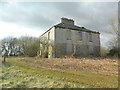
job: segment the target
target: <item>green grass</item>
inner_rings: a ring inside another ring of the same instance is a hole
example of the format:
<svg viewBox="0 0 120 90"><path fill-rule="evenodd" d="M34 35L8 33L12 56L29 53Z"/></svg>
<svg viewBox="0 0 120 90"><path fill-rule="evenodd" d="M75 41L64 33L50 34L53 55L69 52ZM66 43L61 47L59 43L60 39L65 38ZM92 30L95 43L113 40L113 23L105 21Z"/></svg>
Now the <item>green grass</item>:
<svg viewBox="0 0 120 90"><path fill-rule="evenodd" d="M0 78L2 78L2 87L5 88L116 88L118 87L118 83L117 76L110 76L106 75L98 74L93 73L84 71L79 72L71 71L56 70L45 68L40 67L31 64L27 64L21 61L21 58L8 58L7 61L7 63L3 64L2 69L2 75L0 75Z"/></svg>

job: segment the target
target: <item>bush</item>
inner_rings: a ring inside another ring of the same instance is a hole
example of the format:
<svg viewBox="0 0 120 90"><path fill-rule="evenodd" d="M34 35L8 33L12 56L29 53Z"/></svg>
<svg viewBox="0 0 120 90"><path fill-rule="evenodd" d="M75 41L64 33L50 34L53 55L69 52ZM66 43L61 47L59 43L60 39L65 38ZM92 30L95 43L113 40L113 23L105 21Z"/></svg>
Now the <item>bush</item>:
<svg viewBox="0 0 120 90"><path fill-rule="evenodd" d="M119 51L118 50L117 48L113 48L109 51L108 56L118 56Z"/></svg>

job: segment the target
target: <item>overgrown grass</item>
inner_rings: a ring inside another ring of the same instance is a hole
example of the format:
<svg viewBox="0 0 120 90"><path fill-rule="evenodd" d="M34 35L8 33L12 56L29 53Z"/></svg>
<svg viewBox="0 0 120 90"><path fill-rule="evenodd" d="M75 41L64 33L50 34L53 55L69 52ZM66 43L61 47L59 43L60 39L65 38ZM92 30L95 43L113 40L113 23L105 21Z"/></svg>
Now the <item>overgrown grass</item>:
<svg viewBox="0 0 120 90"><path fill-rule="evenodd" d="M82 72L70 71L56 70L45 68L40 67L31 65L32 64L27 64L21 61L21 58L9 58L8 60L7 58L7 63L4 63L2 67L2 76L1 74L0 78L2 78L2 87L5 88L117 88L118 86L118 80L117 76L111 76L99 74L97 74L89 72L81 71Z"/></svg>

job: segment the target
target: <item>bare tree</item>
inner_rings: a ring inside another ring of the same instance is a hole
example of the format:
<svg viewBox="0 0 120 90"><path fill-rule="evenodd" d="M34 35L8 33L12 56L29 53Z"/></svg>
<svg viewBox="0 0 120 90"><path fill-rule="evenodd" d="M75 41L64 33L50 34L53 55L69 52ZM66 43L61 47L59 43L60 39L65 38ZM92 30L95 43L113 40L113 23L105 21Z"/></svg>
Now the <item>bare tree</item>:
<svg viewBox="0 0 120 90"><path fill-rule="evenodd" d="M19 55L24 56L33 56L31 57L36 56L37 56L37 52L39 48L39 42L38 38L36 38L28 36L22 36L24 37L20 37L19 39L11 37L3 38L5 39L1 40L1 48L2 56L4 57L4 61L5 59L8 55L11 56L21 56Z"/></svg>
<svg viewBox="0 0 120 90"><path fill-rule="evenodd" d="M37 53L39 49L39 42L38 38L33 37L29 36L23 36L19 38L18 42L21 50L20 50L22 55L27 56L34 57L32 56L37 56Z"/></svg>
<svg viewBox="0 0 120 90"><path fill-rule="evenodd" d="M120 56L120 50L119 52L120 47L119 44L120 46L119 40L120 42L120 33L118 29L118 25L119 25L118 21L119 21L120 18L119 17L117 22L117 19L115 18L113 18L109 20L108 23L111 27L111 30L109 32L113 35L113 39L111 40L109 44L110 44L111 48L117 50L118 56L119 58Z"/></svg>
<svg viewBox="0 0 120 90"><path fill-rule="evenodd" d="M1 42L1 47L2 45L1 50L3 59L4 57L3 61L6 62L6 57L8 57L9 50L8 45L9 45L8 42L4 41L6 40L4 38Z"/></svg>

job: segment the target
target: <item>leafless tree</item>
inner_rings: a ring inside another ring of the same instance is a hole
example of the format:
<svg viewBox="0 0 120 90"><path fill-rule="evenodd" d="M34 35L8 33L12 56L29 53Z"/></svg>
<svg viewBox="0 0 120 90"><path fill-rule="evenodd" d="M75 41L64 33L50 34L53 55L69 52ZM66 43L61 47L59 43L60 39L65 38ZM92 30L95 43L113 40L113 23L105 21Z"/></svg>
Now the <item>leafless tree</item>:
<svg viewBox="0 0 120 90"><path fill-rule="evenodd" d="M34 37L28 36L23 36L21 37L20 37L18 41L21 51L21 53L25 56L31 56L29 57L33 56L37 56L37 53L39 49L39 39Z"/></svg>
<svg viewBox="0 0 120 90"><path fill-rule="evenodd" d="M29 36L23 36L17 39L18 38L8 37L7 37L1 40L1 44L0 48L1 46L1 51L4 57L8 56L6 55L13 56L37 56L37 52L39 49L39 40L40 39Z"/></svg>
<svg viewBox="0 0 120 90"><path fill-rule="evenodd" d="M120 31L118 29L120 23L117 21L120 21L120 18L116 19L117 18L111 18L108 22L108 23L111 27L111 30L109 32L113 35L113 39L111 39L110 43L113 49L114 48L118 50L118 55L120 58L120 50L119 52L120 46L120 42L119 44L120 40Z"/></svg>

